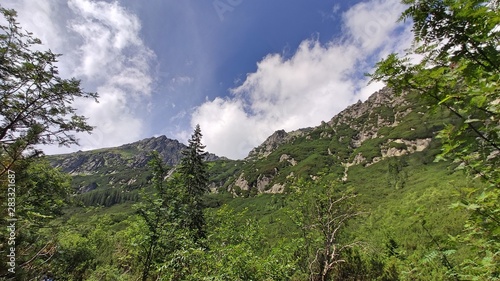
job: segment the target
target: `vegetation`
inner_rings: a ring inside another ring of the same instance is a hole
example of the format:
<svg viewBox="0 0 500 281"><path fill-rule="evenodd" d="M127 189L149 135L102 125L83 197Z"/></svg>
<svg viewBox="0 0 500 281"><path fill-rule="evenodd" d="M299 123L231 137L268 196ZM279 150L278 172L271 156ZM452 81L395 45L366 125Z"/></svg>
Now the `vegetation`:
<svg viewBox="0 0 500 281"><path fill-rule="evenodd" d="M138 214L143 220L147 227L147 231L143 235L143 247L141 253L144 258L143 261L142 280L146 281L150 273L154 258L158 256L158 248L165 248L167 245L161 245L169 236L167 230L169 228L175 227L177 212L176 208L179 204L175 204L177 198L180 194L175 194L176 190L173 188L166 188L163 181L167 171L157 152L152 152L152 158L149 163L153 173L152 182L155 193L151 194L147 194L143 191L142 202L137 206Z"/></svg>
<svg viewBox="0 0 500 281"><path fill-rule="evenodd" d="M90 130L82 117L65 118L74 113L69 105L73 96L96 96L82 93L77 83L50 76L28 76L42 84L40 93L28 87L21 74L38 66L37 60L51 53L30 53L29 44L38 41L18 31L14 11L2 10L10 26L4 27L1 70L2 80L11 69L14 78L5 79L1 100L8 105L0 112L5 131L0 156L7 181L2 181L2 187L22 186L16 193L15 254L15 275L6 262L0 264L0 278L8 280L35 280L50 274L59 280L421 280L500 280L499 155L499 31L498 2L463 0L404 0L408 7L401 19L413 20L415 45L407 55L421 54L422 60L413 64L395 54L380 62L371 78L386 82L404 102L386 103L356 116L345 115L295 136L261 159L206 161L200 126L196 127L178 167L168 167L155 151L149 157L149 167L136 169L132 178L125 169L102 168L93 174L70 177L35 156L33 145L47 142L74 143L69 131ZM53 109L46 108L37 115L25 115L22 100L50 98L52 94L62 95ZM266 194L256 186L265 178L269 187L276 183L286 185L283 194ZM11 253L10 232L1 232L0 254L4 257ZM232 187L241 173L249 185L248 189ZM138 152L131 146L127 151L114 151L128 159ZM389 149L406 152L398 157L383 155ZM5 208L14 206L4 193L1 201ZM426 149L417 149L415 142L426 140ZM11 93L10 82L20 83L18 91ZM56 70L37 69L55 75ZM57 123L63 131L51 131ZM23 117L15 124L13 116ZM209 186L219 188L210 194ZM5 216L1 224L11 223Z"/></svg>
<svg viewBox="0 0 500 281"><path fill-rule="evenodd" d="M47 231L48 224L57 216L61 214L62 208L69 200L70 188L69 177L54 169L46 162L40 159L41 153L35 145L48 144L70 145L78 142L72 133L92 131L92 127L87 124L84 117L77 115L71 104L75 98L96 98L97 94L84 92L80 87L80 82L75 79L64 79L58 76L56 64L58 55L48 51L39 51L35 49L42 43L20 27L16 21L16 11L0 8L0 12L3 16L5 25L0 25L0 164L1 189L0 200L3 210L7 210L0 219L2 226L9 226L9 232L2 232L0 245L2 256L9 256L9 262L2 262L0 268L0 277L12 277L18 272L18 278L24 279L23 274L20 270L36 270L54 256L57 246L52 233Z"/></svg>
<svg viewBox="0 0 500 281"><path fill-rule="evenodd" d="M204 206L202 200L203 195L208 191L208 178L207 165L205 162L205 158L207 154L204 150L205 146L201 142L201 138L202 136L200 126L197 125L186 149L183 153L184 157L181 161L179 169L180 177L186 193L186 209L188 213L186 217L185 226L193 232L195 242L206 237L205 230L205 221L203 213Z"/></svg>
<svg viewBox="0 0 500 281"><path fill-rule="evenodd" d="M71 103L76 97L97 98L97 94L84 92L80 87L80 81L75 79L63 79L58 76L58 71L55 65L58 55L48 51L36 51L36 46L42 44L40 40L32 37L32 34L23 30L16 21L16 12L0 7L0 12L6 21L6 25L0 25L0 101L1 105L0 110L0 176L4 175L8 170L12 168L15 162L24 158L38 156L41 152L34 147L39 144L54 144L65 145L76 144L77 140L71 132L92 132L92 127L87 124L84 117L75 114L75 108L71 107Z"/></svg>
<svg viewBox="0 0 500 281"><path fill-rule="evenodd" d="M422 1L408 0L403 2L410 5L400 19L412 19L415 47L410 50L407 56L416 54L422 56L420 63L412 64L408 57L400 58L397 54L393 54L378 64L378 68L371 78L383 81L398 92L408 91L417 94L430 105L445 108L458 118L459 122L447 124L439 135L443 143L440 159L451 159L456 162L471 175L480 177L487 185L481 189L469 188L462 190L463 195L457 207L461 206L470 211L470 216L464 224L465 234L457 235L454 239L470 245L475 254L472 259L462 262L460 272L454 275L465 279L484 280L495 280L500 278L500 207L498 199L500 192L500 111L498 105L500 97L500 52L498 48L500 41L499 1L448 1L430 0Z"/></svg>

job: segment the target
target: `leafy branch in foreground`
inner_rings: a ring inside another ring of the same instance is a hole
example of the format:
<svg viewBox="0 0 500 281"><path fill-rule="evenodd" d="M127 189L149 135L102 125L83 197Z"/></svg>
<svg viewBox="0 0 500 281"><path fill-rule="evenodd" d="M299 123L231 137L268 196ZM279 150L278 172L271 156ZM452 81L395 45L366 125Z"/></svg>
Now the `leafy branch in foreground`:
<svg viewBox="0 0 500 281"><path fill-rule="evenodd" d="M178 242L175 236L180 226L185 208L182 202L183 192L176 177L167 181L164 180L168 171L160 157L158 152L154 151L151 155L152 157L149 164L152 170L152 182L153 192L142 191L141 195L142 201L135 206L139 215L144 221L147 227L147 231L143 233L142 242L143 265L142 276L143 281L148 280L150 274L155 264L165 257L166 253L170 253L176 249Z"/></svg>
<svg viewBox="0 0 500 281"><path fill-rule="evenodd" d="M500 275L500 204L498 200L500 193L500 50L500 14L498 1L464 0L403 0L409 6L401 16L401 20L412 20L415 44L402 59L395 53L378 63L376 71L371 76L372 80L383 81L397 93L406 92L416 93L431 106L448 110L456 116L458 121L448 124L438 135L442 142L442 152L436 160L451 159L472 176L479 177L487 183L487 187L464 190L465 195L457 205L470 211L471 216L465 223L465 234L455 238L472 246L476 257L461 266L462 274L466 279L481 280L497 280ZM415 56L422 58L418 63L412 63L410 57Z"/></svg>
<svg viewBox="0 0 500 281"><path fill-rule="evenodd" d="M0 161L1 165L0 175L2 175L17 161L28 155L35 156L41 154L34 145L43 144L51 144L66 145L77 144L77 140L72 132L91 132L93 128L86 123L86 118L76 114L76 109L70 105L77 98L97 98L97 94L85 92L80 88L80 80L60 78L56 64L60 55L47 51L40 51L36 50L41 41L33 37L32 33L23 30L16 21L16 11L0 7L0 12L6 20L6 25L0 25Z"/></svg>

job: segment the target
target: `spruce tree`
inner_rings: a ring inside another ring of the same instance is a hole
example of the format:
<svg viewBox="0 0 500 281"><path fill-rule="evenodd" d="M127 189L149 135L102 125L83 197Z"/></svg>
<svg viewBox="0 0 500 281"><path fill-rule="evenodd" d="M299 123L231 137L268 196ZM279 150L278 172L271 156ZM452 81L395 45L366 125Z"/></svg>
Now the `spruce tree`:
<svg viewBox="0 0 500 281"><path fill-rule="evenodd" d="M204 150L205 146L201 142L202 136L200 126L196 125L194 132L190 140L187 148L182 152L184 156L182 160L179 168L181 176L186 192L186 203L188 207L187 209L189 213L185 222L186 226L192 231L195 242L206 236L205 229L205 221L203 213L204 206L202 200L203 195L208 189L208 177L207 166L205 162L205 158L207 154Z"/></svg>

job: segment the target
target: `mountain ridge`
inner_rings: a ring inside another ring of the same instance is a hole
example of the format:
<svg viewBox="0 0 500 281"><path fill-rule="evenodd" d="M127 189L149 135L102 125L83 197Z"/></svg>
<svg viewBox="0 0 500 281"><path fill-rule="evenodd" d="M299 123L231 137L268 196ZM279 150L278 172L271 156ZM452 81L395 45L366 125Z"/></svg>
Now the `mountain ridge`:
<svg viewBox="0 0 500 281"><path fill-rule="evenodd" d="M94 150L82 151L64 154L46 156L53 167L58 168L64 172L70 174L73 178L72 185L78 194L84 193L98 189L115 188L121 188L128 192L143 187L149 183L148 167L148 163L151 158L150 153L153 151L157 151L164 162L167 166L174 166L180 163L182 156L182 151L188 147L177 140L170 139L163 135L161 136L148 138L116 147L104 148ZM225 159L209 153L206 158L209 161L214 161L220 159Z"/></svg>
<svg viewBox="0 0 500 281"><path fill-rule="evenodd" d="M359 101L343 110L327 121L315 127L303 128L289 132L278 130L272 134L260 145L251 150L244 160L231 160L210 154L207 160L211 162L209 171L210 175L210 189L214 192L228 192L235 196L245 196L261 193L281 193L286 191L289 186L300 179L315 180L325 175L339 181L348 181L351 167L361 165L366 167L389 158L424 152L437 147L436 132L442 128L442 119L450 116L442 111L438 117L427 112L428 107L420 99L406 94L395 96L391 89L384 88L372 94L365 102ZM176 166L182 157L181 151L186 147L178 141L162 136L150 138L116 147L49 157L51 164L74 176L73 185L79 193L120 187L128 192L148 185L150 177L147 166L149 151L156 150L168 166ZM430 159L435 150L425 157Z"/></svg>
<svg viewBox="0 0 500 281"><path fill-rule="evenodd" d="M121 145L116 147L102 148L99 149L47 156L55 168L60 168L65 172L74 175L90 173L105 166L120 165L124 165L130 168L142 168L146 166L150 158L148 154L153 150L158 152L166 165L173 166L177 165L182 157L181 151L188 147L177 140L168 138L164 135L160 136L147 138L138 141ZM212 161L222 158L210 153L206 156L208 161Z"/></svg>
<svg viewBox="0 0 500 281"><path fill-rule="evenodd" d="M434 115L427 112L428 106L415 96L404 94L396 96L390 88L384 88L372 94L365 102L359 101L340 112L327 122L323 122L318 126L287 132L283 130L276 131L261 144L252 150L244 160L238 171L219 187L220 191L229 192L236 196L259 193L282 193L289 186L300 179L316 180L326 174L333 179L346 182L348 180L349 168L356 165L369 166L388 158L397 157L424 152L431 148L432 152L426 152L427 162L436 154L437 141L435 135L442 127L442 119L450 118L450 114L444 111Z"/></svg>

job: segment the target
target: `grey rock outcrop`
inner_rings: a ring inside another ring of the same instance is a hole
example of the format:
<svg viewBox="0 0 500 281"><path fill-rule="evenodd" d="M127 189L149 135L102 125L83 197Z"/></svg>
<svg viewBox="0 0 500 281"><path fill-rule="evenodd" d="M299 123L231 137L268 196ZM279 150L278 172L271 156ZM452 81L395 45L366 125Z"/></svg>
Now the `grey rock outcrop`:
<svg viewBox="0 0 500 281"><path fill-rule="evenodd" d="M150 159L150 152L157 151L166 165L173 166L179 164L183 156L182 152L187 146L176 140L172 140L164 136L160 136L146 139L114 148L109 148L87 151L81 151L74 153L50 156L48 158L51 164L65 172L75 175L106 174L111 174L118 170L123 170L125 167L129 169L136 169L146 167ZM208 154L206 160L211 161L219 159L215 154Z"/></svg>

